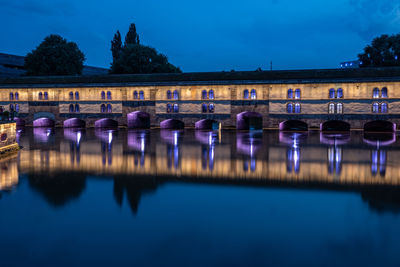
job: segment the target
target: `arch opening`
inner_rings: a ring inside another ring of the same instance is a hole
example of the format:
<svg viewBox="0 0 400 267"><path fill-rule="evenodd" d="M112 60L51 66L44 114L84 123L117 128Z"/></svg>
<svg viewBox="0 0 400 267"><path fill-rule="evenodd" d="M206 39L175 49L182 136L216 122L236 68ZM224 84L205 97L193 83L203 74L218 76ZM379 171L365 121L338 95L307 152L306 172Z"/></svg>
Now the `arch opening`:
<svg viewBox="0 0 400 267"><path fill-rule="evenodd" d="M195 124L195 129L198 130L218 130L219 128L219 122L215 120L209 119L204 119L197 121Z"/></svg>
<svg viewBox="0 0 400 267"><path fill-rule="evenodd" d="M308 131L308 124L302 121L298 120L286 120L288 121L281 122L279 125L279 130L282 131Z"/></svg>
<svg viewBox="0 0 400 267"><path fill-rule="evenodd" d="M329 120L331 121L327 121L320 124L320 130L324 132L346 132L350 131L350 124L344 121L338 120Z"/></svg>
<svg viewBox="0 0 400 267"><path fill-rule="evenodd" d="M33 122L33 127L49 127L51 128L55 126L55 121L49 118L43 117L41 118L35 119Z"/></svg>
<svg viewBox="0 0 400 267"><path fill-rule="evenodd" d="M96 121L95 122L95 128L117 128L118 126L118 122L112 119L108 118L102 118L104 119L100 119Z"/></svg>
<svg viewBox="0 0 400 267"><path fill-rule="evenodd" d="M262 129L263 121L262 115L259 113L246 111L241 113L237 114L237 120L236 124L237 130L260 130Z"/></svg>
<svg viewBox="0 0 400 267"><path fill-rule="evenodd" d="M381 120L374 120L376 121L371 121L364 124L364 131L367 132L395 132L396 130L396 124L389 121Z"/></svg>
<svg viewBox="0 0 400 267"><path fill-rule="evenodd" d="M163 120L160 124L160 128L163 129L184 129L184 122L180 120L174 119L165 119L167 120Z"/></svg>
<svg viewBox="0 0 400 267"><path fill-rule="evenodd" d="M127 114L127 122L128 128L142 129L146 129L150 128L150 114L146 112L139 111L135 111Z"/></svg>
<svg viewBox="0 0 400 267"><path fill-rule="evenodd" d="M86 126L86 122L84 120L77 118L72 118L65 120L63 123L63 127L66 128L84 128Z"/></svg>

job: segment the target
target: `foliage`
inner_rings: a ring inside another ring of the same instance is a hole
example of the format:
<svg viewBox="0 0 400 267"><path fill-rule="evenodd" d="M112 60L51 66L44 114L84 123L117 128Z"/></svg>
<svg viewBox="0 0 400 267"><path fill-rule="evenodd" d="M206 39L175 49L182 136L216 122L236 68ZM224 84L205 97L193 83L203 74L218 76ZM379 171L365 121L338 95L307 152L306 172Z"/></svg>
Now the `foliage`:
<svg viewBox="0 0 400 267"><path fill-rule="evenodd" d="M79 49L76 43L70 42L58 35L48 35L37 48L28 53L25 59L25 67L27 75L74 75L82 73L83 65L85 58L84 54Z"/></svg>
<svg viewBox="0 0 400 267"><path fill-rule="evenodd" d="M111 48L113 60L114 62L117 59L122 49L122 44L121 35L119 31L117 31L114 36L113 40L111 42Z"/></svg>
<svg viewBox="0 0 400 267"><path fill-rule="evenodd" d="M110 72L114 74L121 74L166 73L180 73L181 70L168 62L168 58L164 55L157 52L154 48L140 44L139 40L139 36L137 33L135 24L131 24L128 32L125 38L125 44L119 49L118 42L118 38L119 30L114 36L111 49L113 53L113 63L112 61Z"/></svg>
<svg viewBox="0 0 400 267"><path fill-rule="evenodd" d="M125 45L132 44L140 44L139 37L138 33L137 35L136 27L134 23L131 23L130 27L129 28L128 32L125 37Z"/></svg>
<svg viewBox="0 0 400 267"><path fill-rule="evenodd" d="M111 71L113 73L125 74L134 73L180 73L181 70L169 63L166 56L157 52L154 48L138 44L133 44L124 46L118 59L112 64Z"/></svg>
<svg viewBox="0 0 400 267"><path fill-rule="evenodd" d="M358 55L360 62L360 67L376 67L380 66L384 67L391 66L400 66L400 34L395 35L382 35L374 39L371 44L366 46L363 53Z"/></svg>

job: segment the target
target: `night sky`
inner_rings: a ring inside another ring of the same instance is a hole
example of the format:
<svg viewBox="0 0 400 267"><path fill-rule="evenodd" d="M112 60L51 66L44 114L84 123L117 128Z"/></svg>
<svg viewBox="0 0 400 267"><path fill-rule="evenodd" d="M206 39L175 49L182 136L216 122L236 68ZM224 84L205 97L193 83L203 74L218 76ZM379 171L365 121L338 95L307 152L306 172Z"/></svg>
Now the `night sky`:
<svg viewBox="0 0 400 267"><path fill-rule="evenodd" d="M257 0L238 1L234 0L168 1L144 0L140 1L124 0L105 1L89 0L0 0L0 52L20 55L24 55L38 45L48 34L55 33L77 43L88 59L84 64L103 67L109 67L111 61L110 42L116 30L120 30L124 37L131 22L136 24L142 43L154 47L159 51L167 55L171 63L180 67L184 72L199 71L244 70L269 69L271 59L275 69L336 68L341 61L356 59L357 55L372 38L383 33L391 34L400 32L400 1L396 0Z"/></svg>

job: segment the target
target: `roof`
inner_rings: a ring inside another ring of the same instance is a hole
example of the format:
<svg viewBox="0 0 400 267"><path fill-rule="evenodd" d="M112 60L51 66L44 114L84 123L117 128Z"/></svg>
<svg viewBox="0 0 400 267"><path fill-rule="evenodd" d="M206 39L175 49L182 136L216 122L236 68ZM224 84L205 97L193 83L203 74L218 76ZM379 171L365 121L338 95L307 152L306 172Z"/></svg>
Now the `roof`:
<svg viewBox="0 0 400 267"><path fill-rule="evenodd" d="M12 78L13 77L19 77L25 75L24 63L25 57L23 56L14 55L10 54L0 53L0 78L4 77L4 78L8 77ZM97 67L83 65L82 76L104 75L108 75L108 69Z"/></svg>
<svg viewBox="0 0 400 267"><path fill-rule="evenodd" d="M273 71L250 71L228 72L211 72L160 74L138 74L116 75L76 76L52 76L30 77L6 78L0 78L0 87L9 87L13 86L24 87L49 87L104 86L131 86L140 85L144 86L167 85L203 85L236 84L271 84L324 83L359 82L400 81L400 67L387 67L385 68L334 69L291 70Z"/></svg>

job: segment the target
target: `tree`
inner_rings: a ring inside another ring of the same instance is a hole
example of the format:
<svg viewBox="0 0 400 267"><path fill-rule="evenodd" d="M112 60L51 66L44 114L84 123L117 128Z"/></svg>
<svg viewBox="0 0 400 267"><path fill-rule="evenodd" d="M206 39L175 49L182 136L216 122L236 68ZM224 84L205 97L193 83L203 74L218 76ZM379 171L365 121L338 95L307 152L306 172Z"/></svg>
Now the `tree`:
<svg viewBox="0 0 400 267"><path fill-rule="evenodd" d="M395 35L382 35L373 39L371 45L367 45L364 49L363 53L358 55L360 62L360 67L379 67L396 66L400 66L400 34Z"/></svg>
<svg viewBox="0 0 400 267"><path fill-rule="evenodd" d="M125 45L122 49L121 53L117 60L112 64L111 69L111 73L125 74L144 73L180 73L181 70L168 62L168 60L166 56L157 52L154 48L138 44L133 44L129 45Z"/></svg>
<svg viewBox="0 0 400 267"><path fill-rule="evenodd" d="M74 75L82 73L83 65L85 58L84 54L79 49L76 43L70 42L58 35L48 35L37 48L28 53L25 59L25 63L26 75Z"/></svg>
<svg viewBox="0 0 400 267"><path fill-rule="evenodd" d="M136 26L132 23L126 36L124 45L120 48L120 34L118 30L113 39L111 42L111 48L113 55L113 63L112 61L110 72L114 74L124 74L147 73L179 73L182 71L170 63L165 55L158 53L155 49L148 46L141 45L139 41L139 36L136 31Z"/></svg>
<svg viewBox="0 0 400 267"><path fill-rule="evenodd" d="M139 36L136 31L136 27L134 23L132 23L129 28L128 32L125 37L125 46L131 44L140 44L139 37Z"/></svg>
<svg viewBox="0 0 400 267"><path fill-rule="evenodd" d="M119 31L117 31L114 36L113 40L111 42L111 48L113 60L114 62L117 59L122 49L122 44L121 35Z"/></svg>

